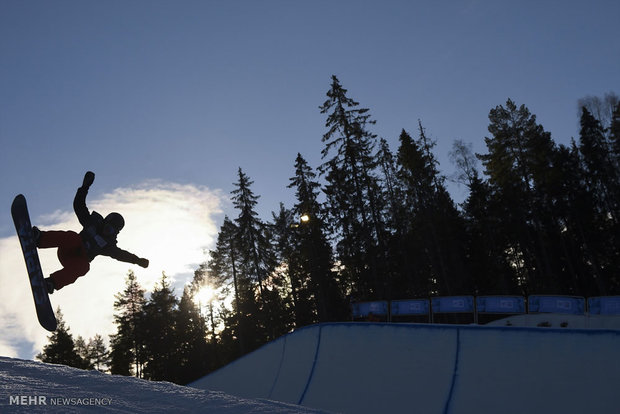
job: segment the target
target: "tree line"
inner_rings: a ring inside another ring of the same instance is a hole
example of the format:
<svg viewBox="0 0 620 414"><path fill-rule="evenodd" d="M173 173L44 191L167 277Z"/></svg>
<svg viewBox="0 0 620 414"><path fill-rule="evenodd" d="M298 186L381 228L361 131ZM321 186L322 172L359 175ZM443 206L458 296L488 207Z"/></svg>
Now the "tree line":
<svg viewBox="0 0 620 414"><path fill-rule="evenodd" d="M164 380L182 384L186 384L199 378L219 366L214 338L208 336L206 319L193 297L195 285L187 285L180 300L175 294L165 274L148 297L132 271L126 277L124 290L115 296L114 309L114 321L117 332L109 336L109 347L100 335L86 341L80 335L75 340L64 320L60 309L57 310L58 328L49 336L49 342L36 358L44 362L64 364L84 369L95 369L117 375L134 376L155 381Z"/></svg>
<svg viewBox="0 0 620 414"><path fill-rule="evenodd" d="M312 167L300 153L295 159L288 187L295 193L295 205L286 208L282 203L267 221L255 212L259 197L252 191L253 180L240 168L231 195L237 217L225 217L208 260L196 270L194 280L177 300L164 278L148 300L131 273L115 305L117 333L111 336L111 372L185 383L298 327L319 322L348 320L351 301L421 298L432 296L496 294L563 294L589 296L620 294L620 104L615 94L579 100L579 136L567 145L556 143L525 105L519 105L511 100L490 110L486 153L474 154L469 144L456 139L449 156L458 171L450 178L468 187L469 197L458 206L451 197L433 151L435 144L420 121L415 131L401 130L396 150L371 131L375 122L369 110L353 100L335 75L320 110L325 117L321 165ZM218 292L204 316L191 296L204 284Z"/></svg>

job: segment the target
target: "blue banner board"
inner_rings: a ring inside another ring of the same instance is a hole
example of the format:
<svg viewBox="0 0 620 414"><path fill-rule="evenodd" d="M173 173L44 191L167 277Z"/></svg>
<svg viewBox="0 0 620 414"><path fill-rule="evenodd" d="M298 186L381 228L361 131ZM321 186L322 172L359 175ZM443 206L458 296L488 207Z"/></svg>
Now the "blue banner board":
<svg viewBox="0 0 620 414"><path fill-rule="evenodd" d="M520 296L481 296L476 298L476 305L478 313L493 313L516 314L521 314L525 313L525 299Z"/></svg>
<svg viewBox="0 0 620 414"><path fill-rule="evenodd" d="M561 296L551 296L533 295L528 297L529 313L555 313L581 315L585 314L585 300L583 297Z"/></svg>
<svg viewBox="0 0 620 414"><path fill-rule="evenodd" d="M372 315L387 316L388 314L388 301L374 301L372 302L366 302L352 303L352 308L353 318L357 318L366 317L372 314Z"/></svg>
<svg viewBox="0 0 620 414"><path fill-rule="evenodd" d="M620 296L607 296L603 297L593 297L588 299L588 310L590 314L597 315L620 315Z"/></svg>
<svg viewBox="0 0 620 414"><path fill-rule="evenodd" d="M432 305L432 313L461 313L474 312L474 296L453 296L451 297L436 297L431 299Z"/></svg>
<svg viewBox="0 0 620 414"><path fill-rule="evenodd" d="M429 314L430 307L429 300L425 299L420 299L418 300L396 300L391 302L391 312L392 316L411 315L425 315Z"/></svg>

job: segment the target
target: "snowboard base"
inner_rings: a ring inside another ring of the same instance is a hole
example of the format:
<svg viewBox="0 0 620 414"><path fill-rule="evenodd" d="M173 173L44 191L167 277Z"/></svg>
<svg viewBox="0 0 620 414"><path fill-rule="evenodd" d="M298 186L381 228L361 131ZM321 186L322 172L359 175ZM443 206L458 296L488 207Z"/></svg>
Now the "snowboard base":
<svg viewBox="0 0 620 414"><path fill-rule="evenodd" d="M38 319L42 327L49 331L54 331L57 326L57 322L49 297L45 284L35 241L32 234L32 227L28 211L25 197L21 194L15 197L11 207L11 212L19 239L25 261Z"/></svg>

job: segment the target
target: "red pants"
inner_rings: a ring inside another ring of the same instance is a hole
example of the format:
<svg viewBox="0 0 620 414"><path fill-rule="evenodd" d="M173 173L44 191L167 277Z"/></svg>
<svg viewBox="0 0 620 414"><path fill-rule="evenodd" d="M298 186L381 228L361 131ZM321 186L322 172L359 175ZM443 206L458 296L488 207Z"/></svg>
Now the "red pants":
<svg viewBox="0 0 620 414"><path fill-rule="evenodd" d="M42 231L40 237L38 245L39 248L51 248L58 247L57 255L60 262L63 266L63 269L56 271L50 275L54 282L56 289L60 289L65 286L74 283L78 277L85 275L90 270L90 265L80 236L76 232L70 231Z"/></svg>

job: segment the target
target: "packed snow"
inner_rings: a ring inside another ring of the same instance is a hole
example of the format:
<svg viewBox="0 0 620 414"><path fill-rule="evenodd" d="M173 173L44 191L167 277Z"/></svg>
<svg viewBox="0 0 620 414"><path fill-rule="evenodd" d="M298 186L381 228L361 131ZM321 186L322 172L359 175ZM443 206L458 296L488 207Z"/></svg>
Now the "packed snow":
<svg viewBox="0 0 620 414"><path fill-rule="evenodd" d="M571 329L571 322L578 323L569 316L539 315L524 321L517 319L510 323L543 323L541 327L524 327L378 323L340 323L320 325L304 328L277 340L190 385L202 389L217 390L249 398L265 398L344 413L416 412L421 413L547 413L620 412L618 393L620 386L620 331L608 329ZM569 327L555 328L552 324L567 322Z"/></svg>
<svg viewBox="0 0 620 414"><path fill-rule="evenodd" d="M353 413L413 412L426 413L546 413L620 412L617 391L620 387L620 331L617 324L619 318L588 319L559 315L539 315L504 319L487 326L363 323L338 323L317 325L303 328L272 342L219 370L187 386L80 370L64 366L0 357L0 413L71 413L92 412L134 413L309 413L330 412Z"/></svg>
<svg viewBox="0 0 620 414"><path fill-rule="evenodd" d="M558 314L523 314L509 317L494 321L486 324L486 326L502 326L525 327L547 327L577 329L605 329L620 330L620 316L616 315L580 315Z"/></svg>
<svg viewBox="0 0 620 414"><path fill-rule="evenodd" d="M253 413L321 413L326 412L284 403L264 400L252 400L228 395L222 392L201 390L165 382L155 382L129 377L104 374L96 371L86 371L64 366L9 358L0 357L0 413L72 413L95 412L150 414L155 413L219 413L230 414Z"/></svg>

